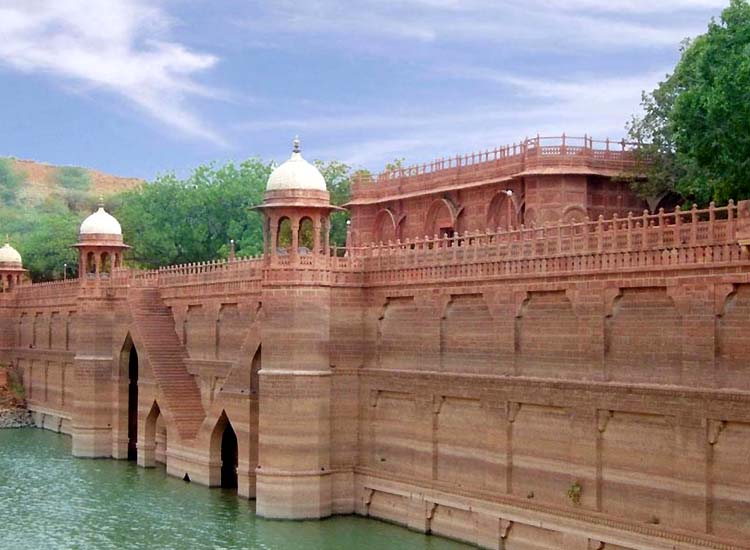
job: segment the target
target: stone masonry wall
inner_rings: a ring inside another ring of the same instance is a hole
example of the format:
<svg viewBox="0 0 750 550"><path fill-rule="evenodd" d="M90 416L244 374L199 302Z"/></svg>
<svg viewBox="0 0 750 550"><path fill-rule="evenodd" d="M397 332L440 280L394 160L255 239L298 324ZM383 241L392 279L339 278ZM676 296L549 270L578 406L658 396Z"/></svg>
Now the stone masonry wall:
<svg viewBox="0 0 750 550"><path fill-rule="evenodd" d="M38 425L72 433L77 455L126 457L128 444L128 359L132 348L138 349L138 462L145 467L164 461L169 474L212 487L220 483L222 432L231 424L238 441L238 493L258 500L259 513L273 517L316 517L350 512L377 517L491 548L651 549L656 548L748 548L750 507L750 377L743 351L750 343L750 240L750 211L743 205L487 234L481 233L371 248L350 248L345 256L245 260L176 267L153 272L117 271L108 279L25 286L0 296L1 359L23 368L29 406Z"/></svg>

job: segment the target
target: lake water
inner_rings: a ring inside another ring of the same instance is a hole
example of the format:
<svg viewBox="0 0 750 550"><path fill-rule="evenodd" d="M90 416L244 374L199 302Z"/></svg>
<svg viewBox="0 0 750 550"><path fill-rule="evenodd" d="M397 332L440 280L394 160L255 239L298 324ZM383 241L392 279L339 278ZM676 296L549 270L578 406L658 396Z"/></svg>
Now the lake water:
<svg viewBox="0 0 750 550"><path fill-rule="evenodd" d="M238 498L231 492L219 489L209 489L166 476L163 468L143 469L130 462L110 460L75 459L70 454L71 441L69 437L38 429L0 430L0 547L4 550L27 549L41 550L48 549L235 549L294 550L329 549L380 550L409 549L450 550L468 547L438 537L421 535L380 521L356 517L336 517L320 521L297 522L265 520L254 515L254 502Z"/></svg>

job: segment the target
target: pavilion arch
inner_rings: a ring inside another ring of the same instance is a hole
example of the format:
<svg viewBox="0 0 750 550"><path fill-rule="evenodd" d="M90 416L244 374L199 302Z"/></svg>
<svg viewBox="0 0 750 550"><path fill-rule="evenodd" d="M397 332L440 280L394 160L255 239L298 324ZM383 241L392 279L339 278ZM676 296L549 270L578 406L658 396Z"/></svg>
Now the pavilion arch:
<svg viewBox="0 0 750 550"><path fill-rule="evenodd" d="M277 226L275 247L277 251L283 250L288 252L291 248L292 244L292 222L289 217L283 216L278 221Z"/></svg>
<svg viewBox="0 0 750 550"><path fill-rule="evenodd" d="M211 433L209 447L210 462L220 466L220 475L209 483L213 485L236 490L238 486L239 441L234 427L227 416L226 411L223 409Z"/></svg>
<svg viewBox="0 0 750 550"><path fill-rule="evenodd" d="M96 273L96 257L95 252L91 251L86 254L86 274L92 274Z"/></svg>
<svg viewBox="0 0 750 550"><path fill-rule="evenodd" d="M455 233L460 232L459 219L464 207L457 207L449 198L441 198L433 200L426 214L424 230L426 236L431 237L437 234L441 237L446 234L451 237Z"/></svg>
<svg viewBox="0 0 750 550"><path fill-rule="evenodd" d="M520 225L519 214L520 207L517 203L515 195L508 196L505 190L501 190L495 194L487 208L486 219L487 228L493 232L499 229L506 230L516 228Z"/></svg>
<svg viewBox="0 0 750 550"><path fill-rule="evenodd" d="M373 231L373 240L377 243L386 243L390 241L394 242L400 238L399 223L394 213L389 208L384 208L377 212L374 222Z"/></svg>
<svg viewBox="0 0 750 550"><path fill-rule="evenodd" d="M298 230L299 247L304 248L310 251L314 250L315 237L314 232L315 230L313 221L309 216L305 216L300 219Z"/></svg>
<svg viewBox="0 0 750 550"><path fill-rule="evenodd" d="M111 273L113 260L108 252L103 252L100 256L100 273L107 274Z"/></svg>

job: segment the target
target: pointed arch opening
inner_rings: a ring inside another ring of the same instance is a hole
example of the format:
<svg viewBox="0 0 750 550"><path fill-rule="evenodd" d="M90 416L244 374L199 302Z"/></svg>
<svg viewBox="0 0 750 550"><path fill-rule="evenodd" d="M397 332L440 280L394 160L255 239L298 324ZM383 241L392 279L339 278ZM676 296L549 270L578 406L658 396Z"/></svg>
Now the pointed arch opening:
<svg viewBox="0 0 750 550"><path fill-rule="evenodd" d="M145 467L154 467L157 463L166 464L166 447L167 443L166 434L166 424L158 403L154 401L144 423L144 433L140 450L139 463Z"/></svg>
<svg viewBox="0 0 750 550"><path fill-rule="evenodd" d="M238 461L239 455L237 435L225 412L223 411L212 433L211 440L211 454L213 458L218 458L220 462L220 487L237 491L238 483Z"/></svg>
<svg viewBox="0 0 750 550"><path fill-rule="evenodd" d="M137 460L138 418L138 387L140 370L138 354L130 333L128 333L125 338L119 354L119 361L113 376L116 382L113 395L116 406L113 410L112 422L113 426L113 457L120 459ZM68 315L69 330L72 330L72 314ZM73 341L68 341L68 347L73 348ZM75 336L72 332L68 337Z"/></svg>
<svg viewBox="0 0 750 550"><path fill-rule="evenodd" d="M127 427L128 445L127 460L137 460L138 417L138 378L139 374L138 363L138 355L135 347L131 342L130 348L128 352L128 405L127 412L128 422Z"/></svg>

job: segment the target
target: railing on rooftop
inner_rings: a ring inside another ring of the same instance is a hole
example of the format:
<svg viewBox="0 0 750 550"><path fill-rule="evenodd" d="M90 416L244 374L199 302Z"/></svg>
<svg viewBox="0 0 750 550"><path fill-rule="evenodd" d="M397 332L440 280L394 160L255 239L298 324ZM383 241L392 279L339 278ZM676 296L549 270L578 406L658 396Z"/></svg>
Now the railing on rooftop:
<svg viewBox="0 0 750 550"><path fill-rule="evenodd" d="M679 208L669 214L662 209L654 214L645 211L640 215L629 214L625 219L617 217L541 227L521 227L507 231L469 232L462 234L427 237L346 249L333 248L331 254L337 261L343 255L349 265L356 263L366 273L403 270L407 275L410 268L418 267L466 265L491 262L521 262L541 260L518 272L542 271L616 269L614 268L715 262L739 259L742 252L736 237L740 211L731 200L726 207L715 207L713 203L706 209L693 208L684 211Z"/></svg>
<svg viewBox="0 0 750 550"><path fill-rule="evenodd" d="M747 246L750 242L750 201L730 202L727 206L717 207L712 203L705 209L692 208L667 212L633 214L620 218L616 216L540 227L520 227L512 229L427 237L358 247L331 247L327 255L319 254L248 258L185 264L144 271L120 268L101 281L114 287L178 287L230 282L257 281L305 280L309 282L380 283L390 284L465 277L588 272L716 264L749 259ZM18 286L19 293L37 297L74 295L81 279Z"/></svg>
<svg viewBox="0 0 750 550"><path fill-rule="evenodd" d="M152 270L135 270L125 269L117 270L113 277L114 281L126 282L138 287L147 287L168 286L172 284L183 284L210 283L229 280L254 279L260 279L262 275L262 257L248 257L229 260L224 259L167 266Z"/></svg>
<svg viewBox="0 0 750 550"><path fill-rule="evenodd" d="M403 186L402 192L422 189L420 184L426 179L434 183L441 180L441 176L451 177L464 172L473 173L490 170L499 174L518 172L527 169L575 163L621 171L634 166L636 159L634 153L639 144L625 141L596 140L588 136L538 136L516 143L488 150L437 159L432 162L405 167L397 167L383 172L374 177L364 173L356 174L352 188L352 201L365 198Z"/></svg>

